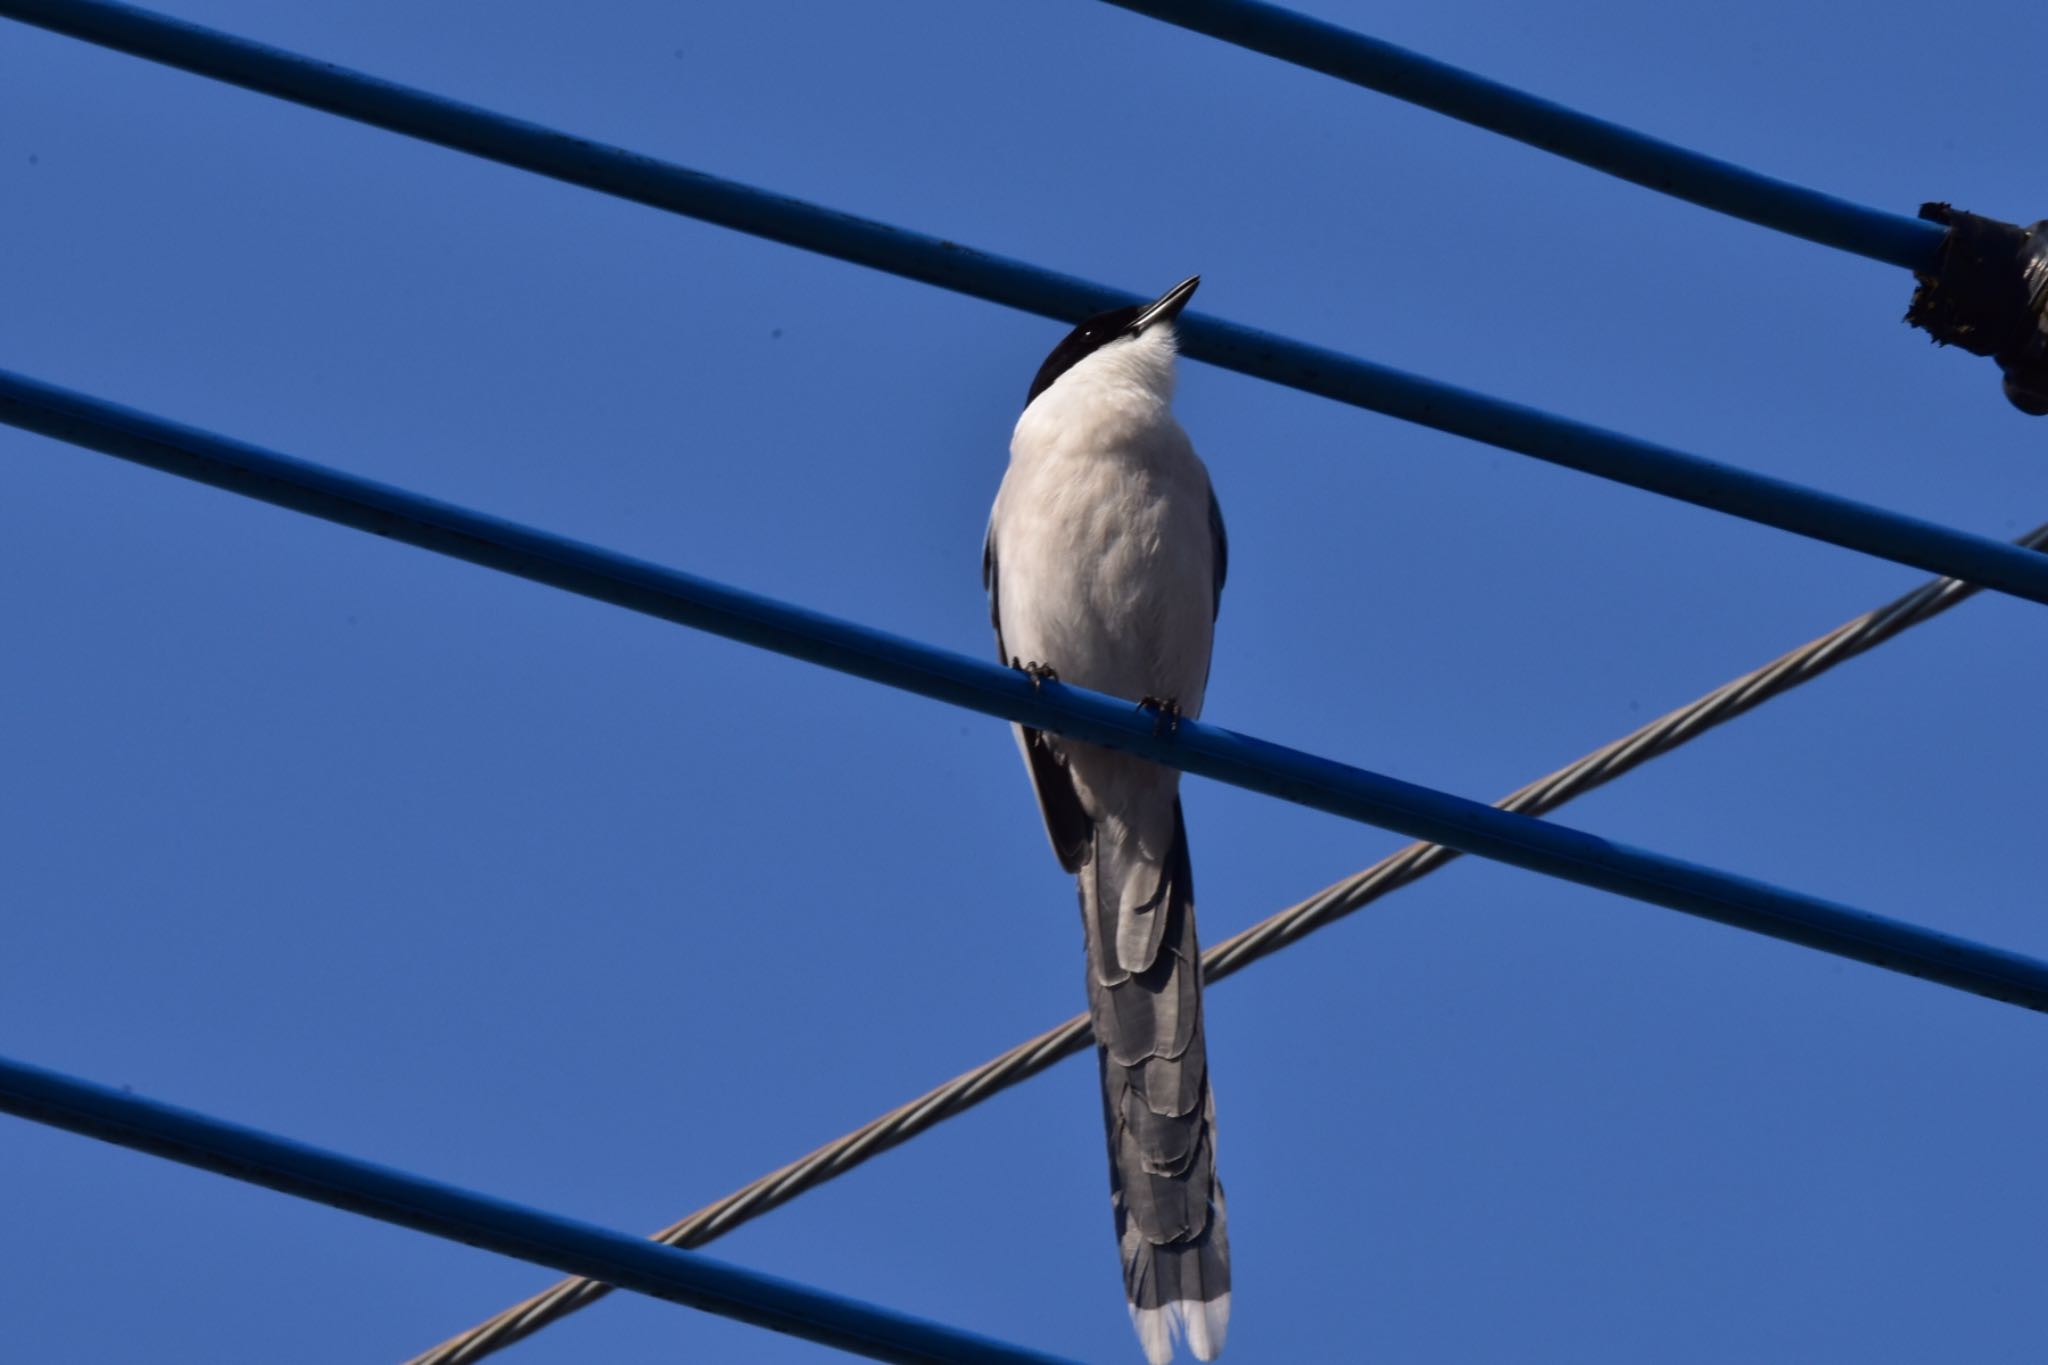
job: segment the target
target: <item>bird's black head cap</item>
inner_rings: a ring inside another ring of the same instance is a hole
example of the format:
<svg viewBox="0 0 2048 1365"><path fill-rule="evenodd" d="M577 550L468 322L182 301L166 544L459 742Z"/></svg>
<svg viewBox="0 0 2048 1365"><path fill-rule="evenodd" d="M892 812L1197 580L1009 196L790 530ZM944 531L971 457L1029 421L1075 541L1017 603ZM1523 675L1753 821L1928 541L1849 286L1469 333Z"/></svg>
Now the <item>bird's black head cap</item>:
<svg viewBox="0 0 2048 1365"><path fill-rule="evenodd" d="M1177 317L1201 281L1198 275L1182 282L1150 304L1125 306L1090 317L1074 328L1048 356L1035 377L1027 397L1027 406L1067 371L1101 347L1121 338L1140 334L1148 327Z"/></svg>

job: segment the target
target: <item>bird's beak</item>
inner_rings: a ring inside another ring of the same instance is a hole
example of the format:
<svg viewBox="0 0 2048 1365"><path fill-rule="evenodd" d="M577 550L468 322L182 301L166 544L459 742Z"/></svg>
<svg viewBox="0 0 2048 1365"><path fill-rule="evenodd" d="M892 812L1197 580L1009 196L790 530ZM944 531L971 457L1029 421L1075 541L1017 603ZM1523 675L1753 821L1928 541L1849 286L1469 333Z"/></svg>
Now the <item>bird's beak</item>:
<svg viewBox="0 0 2048 1365"><path fill-rule="evenodd" d="M1154 324L1171 321L1178 316L1200 284L1200 276L1192 276L1173 287L1158 299L1141 310L1128 329L1132 335L1139 334Z"/></svg>

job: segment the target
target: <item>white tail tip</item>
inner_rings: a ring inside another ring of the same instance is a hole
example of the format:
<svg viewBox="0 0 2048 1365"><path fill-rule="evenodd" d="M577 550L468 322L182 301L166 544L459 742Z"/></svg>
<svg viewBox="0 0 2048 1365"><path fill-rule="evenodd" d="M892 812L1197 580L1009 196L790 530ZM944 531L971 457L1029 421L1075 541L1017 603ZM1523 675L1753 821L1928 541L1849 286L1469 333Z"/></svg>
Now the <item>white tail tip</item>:
<svg viewBox="0 0 2048 1365"><path fill-rule="evenodd" d="M1154 1309L1131 1308L1132 1322L1150 1365L1171 1365L1175 1344L1184 1335L1190 1350L1198 1361L1214 1361L1225 1346L1231 1299L1230 1293L1209 1301L1179 1300Z"/></svg>

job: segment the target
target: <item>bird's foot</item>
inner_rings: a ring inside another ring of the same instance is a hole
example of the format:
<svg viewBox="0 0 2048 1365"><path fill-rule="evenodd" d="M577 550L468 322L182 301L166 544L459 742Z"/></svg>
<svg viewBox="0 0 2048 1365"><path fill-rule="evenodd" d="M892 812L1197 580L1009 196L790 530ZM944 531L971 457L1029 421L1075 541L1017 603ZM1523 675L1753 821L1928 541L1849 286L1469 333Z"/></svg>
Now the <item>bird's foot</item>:
<svg viewBox="0 0 2048 1365"><path fill-rule="evenodd" d="M1180 703L1173 699L1164 699L1148 696L1139 701L1136 709L1153 713L1154 719L1154 734L1177 734L1183 713Z"/></svg>
<svg viewBox="0 0 2048 1365"><path fill-rule="evenodd" d="M1055 669L1049 665L1038 662L1026 662L1014 657L1010 662L1013 668L1024 673L1030 678L1035 689L1041 688L1045 683L1059 681L1058 675Z"/></svg>

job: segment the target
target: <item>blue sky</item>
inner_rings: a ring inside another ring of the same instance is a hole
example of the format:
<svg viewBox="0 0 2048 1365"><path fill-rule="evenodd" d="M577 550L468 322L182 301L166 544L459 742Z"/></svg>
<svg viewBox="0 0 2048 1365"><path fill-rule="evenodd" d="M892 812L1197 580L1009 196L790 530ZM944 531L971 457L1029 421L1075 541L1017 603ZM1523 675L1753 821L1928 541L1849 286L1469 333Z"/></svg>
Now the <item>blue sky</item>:
<svg viewBox="0 0 2048 1365"><path fill-rule="evenodd" d="M1075 915L1004 726L35 438L1 430L0 1052L627 1230L652 1230L1080 1008ZM2047 427L2007 408L1990 367L1905 330L1903 273L1711 216L1424 113L1086 0L861 5L175 0L171 12L739 179L1146 292L1202 272L1198 308L1959 526L2010 538L2048 517ZM1233 1361L2003 1360L2037 1353L2048 1082L2040 1020L2004 1006L1470 859L1215 989L1207 1016L1237 1275ZM987 651L979 540L1025 385L1062 326L548 182L0 22L0 366L954 648ZM1457 793L1489 799L1916 584L1921 575L1195 364L1179 408L1214 474L1234 546L1207 718ZM2045 956L2039 877L2040 609L1981 599L1567 811L1569 824ZM1525 5L1318 2L1316 13L1734 160L1905 213L1932 197L2021 222L2040 216L2038 72L2048 10L2007 0L1954 27L1903 4ZM553 1280L547 1272L11 1120L0 1121L0 1355L39 1362L397 1360ZM1092 1065L1074 1061L715 1245L724 1258L1088 1360L1135 1360L1118 1289ZM1396 837L1193 780L1186 795L1205 939L1215 941L1389 852ZM825 1360L824 1350L623 1294L517 1349L520 1361Z"/></svg>

